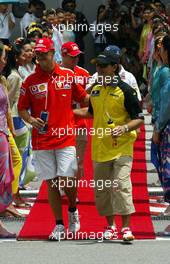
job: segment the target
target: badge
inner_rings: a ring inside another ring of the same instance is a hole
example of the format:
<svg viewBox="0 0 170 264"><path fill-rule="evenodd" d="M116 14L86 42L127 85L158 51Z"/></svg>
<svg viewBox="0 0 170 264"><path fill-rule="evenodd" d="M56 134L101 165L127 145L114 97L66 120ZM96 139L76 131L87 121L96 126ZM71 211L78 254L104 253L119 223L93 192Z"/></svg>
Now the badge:
<svg viewBox="0 0 170 264"><path fill-rule="evenodd" d="M100 91L98 90L94 90L93 92L92 90L91 96L99 96L100 95Z"/></svg>
<svg viewBox="0 0 170 264"><path fill-rule="evenodd" d="M30 87L30 90L33 95L43 93L47 91L47 85L49 84L45 83L41 83L43 84L38 84Z"/></svg>
<svg viewBox="0 0 170 264"><path fill-rule="evenodd" d="M38 93L38 86L36 84L35 86L31 86L30 89L30 90L33 95Z"/></svg>
<svg viewBox="0 0 170 264"><path fill-rule="evenodd" d="M39 86L39 90L41 91L45 91L46 90L46 86L42 84L42 85Z"/></svg>
<svg viewBox="0 0 170 264"><path fill-rule="evenodd" d="M64 89L71 89L71 85L69 84L65 84L64 87Z"/></svg>
<svg viewBox="0 0 170 264"><path fill-rule="evenodd" d="M58 88L60 88L61 89L63 85L61 82L58 82L57 84Z"/></svg>

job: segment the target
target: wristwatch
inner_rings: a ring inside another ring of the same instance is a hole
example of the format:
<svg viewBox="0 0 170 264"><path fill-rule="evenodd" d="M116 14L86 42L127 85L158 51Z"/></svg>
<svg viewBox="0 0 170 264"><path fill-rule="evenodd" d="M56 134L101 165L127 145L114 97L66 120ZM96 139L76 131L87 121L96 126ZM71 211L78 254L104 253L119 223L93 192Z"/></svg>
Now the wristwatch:
<svg viewBox="0 0 170 264"><path fill-rule="evenodd" d="M129 132L129 128L128 125L124 125L125 131L125 133Z"/></svg>

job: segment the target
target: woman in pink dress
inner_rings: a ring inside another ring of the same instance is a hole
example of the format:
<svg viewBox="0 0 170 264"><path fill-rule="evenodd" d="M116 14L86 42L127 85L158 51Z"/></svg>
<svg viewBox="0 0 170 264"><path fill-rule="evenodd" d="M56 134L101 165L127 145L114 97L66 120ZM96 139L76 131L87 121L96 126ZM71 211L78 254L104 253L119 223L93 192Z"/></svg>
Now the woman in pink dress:
<svg viewBox="0 0 170 264"><path fill-rule="evenodd" d="M7 93L6 89L4 85L4 78L1 74L6 64L6 56L5 49L4 45L0 42L0 213L5 211L7 207L8 208L12 201L12 182L14 178L10 150L8 139L8 125L10 126L9 104L8 99ZM12 233L6 230L1 221L0 222L0 238L4 238L15 237L15 234Z"/></svg>

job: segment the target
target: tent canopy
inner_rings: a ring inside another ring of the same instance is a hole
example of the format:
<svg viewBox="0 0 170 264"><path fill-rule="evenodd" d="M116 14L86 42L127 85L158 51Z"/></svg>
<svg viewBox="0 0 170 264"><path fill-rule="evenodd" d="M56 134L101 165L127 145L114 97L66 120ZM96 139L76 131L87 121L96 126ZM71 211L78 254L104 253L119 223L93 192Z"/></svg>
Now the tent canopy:
<svg viewBox="0 0 170 264"><path fill-rule="evenodd" d="M29 0L0 0L0 4L10 4L21 3L19 4L25 3L29 3Z"/></svg>

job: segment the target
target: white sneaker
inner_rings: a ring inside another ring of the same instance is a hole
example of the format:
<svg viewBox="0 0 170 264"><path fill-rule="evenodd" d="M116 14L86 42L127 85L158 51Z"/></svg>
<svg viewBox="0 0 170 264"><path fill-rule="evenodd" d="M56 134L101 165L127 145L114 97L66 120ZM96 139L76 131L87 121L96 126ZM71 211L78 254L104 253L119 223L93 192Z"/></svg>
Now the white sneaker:
<svg viewBox="0 0 170 264"><path fill-rule="evenodd" d="M49 236L49 240L57 241L61 241L60 240L65 238L65 230L64 225L58 224L60 225L56 225L52 232Z"/></svg>
<svg viewBox="0 0 170 264"><path fill-rule="evenodd" d="M104 231L103 235L103 239L106 240L111 240L118 239L118 231L116 227L114 226L107 226Z"/></svg>
<svg viewBox="0 0 170 264"><path fill-rule="evenodd" d="M69 212L68 210L69 225L69 231L73 233L75 233L80 230L80 223L79 218L78 209L74 212Z"/></svg>
<svg viewBox="0 0 170 264"><path fill-rule="evenodd" d="M121 232L123 237L123 241L133 241L135 238L130 228L128 227L124 227L126 228L122 228Z"/></svg>

